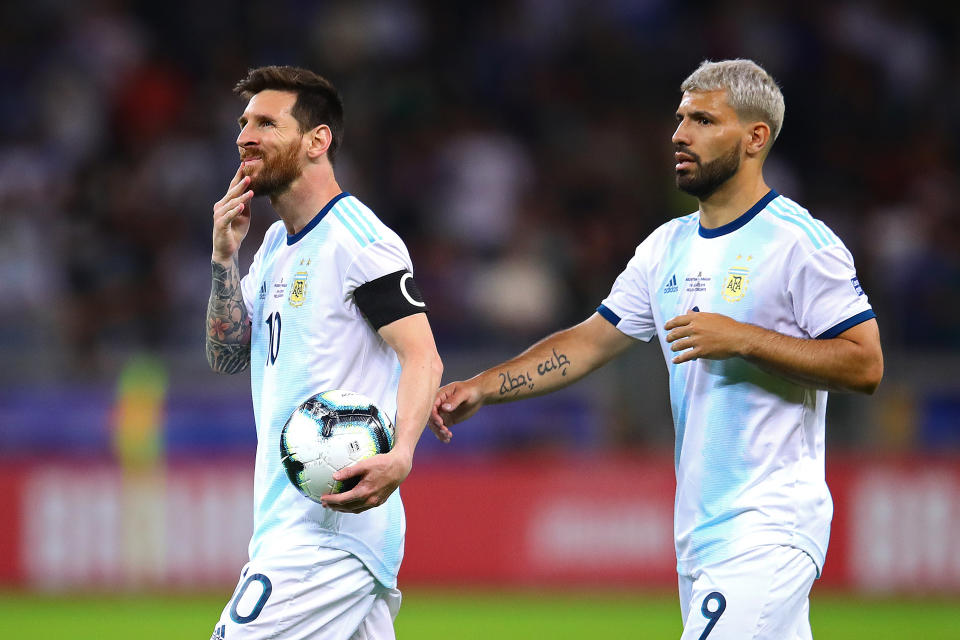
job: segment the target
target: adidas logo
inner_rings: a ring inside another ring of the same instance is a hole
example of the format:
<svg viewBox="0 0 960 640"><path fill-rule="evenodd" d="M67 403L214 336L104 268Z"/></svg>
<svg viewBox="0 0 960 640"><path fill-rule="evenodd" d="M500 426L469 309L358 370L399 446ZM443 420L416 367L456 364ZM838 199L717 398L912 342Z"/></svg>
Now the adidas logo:
<svg viewBox="0 0 960 640"><path fill-rule="evenodd" d="M226 638L225 628L225 624L219 626L215 629L213 634L210 640L225 640Z"/></svg>
<svg viewBox="0 0 960 640"><path fill-rule="evenodd" d="M267 292L266 284L267 283L263 282L260 289L259 293L259 297L262 301L266 298Z"/></svg>
<svg viewBox="0 0 960 640"><path fill-rule="evenodd" d="M665 294L674 293L678 292L678 287L675 273L666 284L663 291Z"/></svg>

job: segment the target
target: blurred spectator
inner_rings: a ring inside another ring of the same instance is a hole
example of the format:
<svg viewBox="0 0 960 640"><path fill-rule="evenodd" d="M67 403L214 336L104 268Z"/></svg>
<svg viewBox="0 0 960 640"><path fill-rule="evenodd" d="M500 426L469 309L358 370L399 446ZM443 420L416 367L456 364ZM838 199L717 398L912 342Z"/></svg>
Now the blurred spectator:
<svg viewBox="0 0 960 640"><path fill-rule="evenodd" d="M340 86L351 113L338 170L345 188L363 197L409 240L442 351L484 349L580 321L593 311L644 236L668 218L690 212L693 203L673 188L669 141L682 78L703 58L754 56L781 82L787 101L785 127L768 164L770 185L803 202L847 239L879 317L888 355L935 350L960 363L960 256L957 111L960 93L949 81L960 72L959 12L951 4L922 9L909 4L844 1L794 9L738 0L697 8L696 19L678 5L660 0L524 0L469 4L422 1L166 3L50 0L6 3L0 10L0 75L8 89L0 98L0 287L3 360L17 365L1 368L3 380L113 380L125 354L154 349L179 363L170 378L183 381L205 375L200 330L209 284L210 209L236 165L235 120L243 106L229 90L249 66L296 63L329 75ZM267 226L275 219L265 203L254 203L254 226Z"/></svg>
<svg viewBox="0 0 960 640"><path fill-rule="evenodd" d="M458 122L446 135L446 140L437 151L436 159L437 165L433 199L428 216L440 232L439 241L453 241L463 245L470 251L482 254L502 249L516 231L516 220L520 201L529 185L531 174L531 166L524 149L514 140L491 126L469 121L472 115L464 114L465 122Z"/></svg>

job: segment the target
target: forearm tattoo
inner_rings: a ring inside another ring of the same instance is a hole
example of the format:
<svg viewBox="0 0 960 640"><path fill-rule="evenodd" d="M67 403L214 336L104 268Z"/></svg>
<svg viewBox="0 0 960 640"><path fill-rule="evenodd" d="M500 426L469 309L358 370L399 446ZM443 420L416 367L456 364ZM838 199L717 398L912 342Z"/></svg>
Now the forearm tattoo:
<svg viewBox="0 0 960 640"><path fill-rule="evenodd" d="M553 348L549 357L537 363L536 372L536 379L530 371L511 371L507 369L498 373L500 381L499 396L518 396L524 387L529 391L535 390L538 379L554 371L559 371L561 377L566 376L567 370L571 363L567 355Z"/></svg>
<svg viewBox="0 0 960 640"><path fill-rule="evenodd" d="M235 256L232 264L229 268L212 261L212 288L207 311L206 353L208 362L213 370L219 373L232 374L245 370L250 365L250 347L251 325L242 296L237 258Z"/></svg>

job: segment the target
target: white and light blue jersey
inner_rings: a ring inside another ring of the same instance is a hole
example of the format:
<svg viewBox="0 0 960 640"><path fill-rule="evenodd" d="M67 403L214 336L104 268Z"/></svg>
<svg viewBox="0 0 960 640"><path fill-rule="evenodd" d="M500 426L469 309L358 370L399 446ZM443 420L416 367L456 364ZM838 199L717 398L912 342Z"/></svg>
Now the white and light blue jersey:
<svg viewBox="0 0 960 640"><path fill-rule="evenodd" d="M851 254L834 232L796 203L772 191L732 223L713 229L702 228L698 212L672 220L658 228L640 246L597 311L624 333L646 342L657 335L669 370L670 397L676 433L675 458L677 485L675 504L675 538L679 572L685 575L761 544L791 545L807 552L821 569L825 558L833 507L825 480L824 455L826 392L805 387L764 371L743 359L697 360L676 365L663 327L667 321L691 310L718 313L800 339L831 338L875 316L857 278Z"/></svg>
<svg viewBox="0 0 960 640"><path fill-rule="evenodd" d="M280 457L280 433L287 419L299 404L320 391L343 388L369 396L385 413L395 420L400 366L396 354L366 320L354 303L353 290L370 281L401 270L413 271L405 243L356 198L344 192L333 199L297 235L288 235L281 220L269 228L241 285L252 326L251 382L258 441L255 469L254 506L254 530L249 549L251 560L277 554L301 545L332 547L352 553L365 563L380 583L394 588L403 552L406 519L398 490L382 505L356 515L325 509L301 495L286 476Z"/></svg>

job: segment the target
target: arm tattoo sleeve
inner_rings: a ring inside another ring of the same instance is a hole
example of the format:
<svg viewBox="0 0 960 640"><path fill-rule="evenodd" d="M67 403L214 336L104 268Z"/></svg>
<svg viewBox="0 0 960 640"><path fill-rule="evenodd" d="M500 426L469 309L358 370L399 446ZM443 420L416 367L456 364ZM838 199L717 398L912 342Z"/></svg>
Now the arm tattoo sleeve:
<svg viewBox="0 0 960 640"><path fill-rule="evenodd" d="M231 374L241 372L249 366L250 356L251 323L242 296L237 258L235 256L232 264L229 268L212 261L212 288L207 310L206 355L210 367L218 373Z"/></svg>

